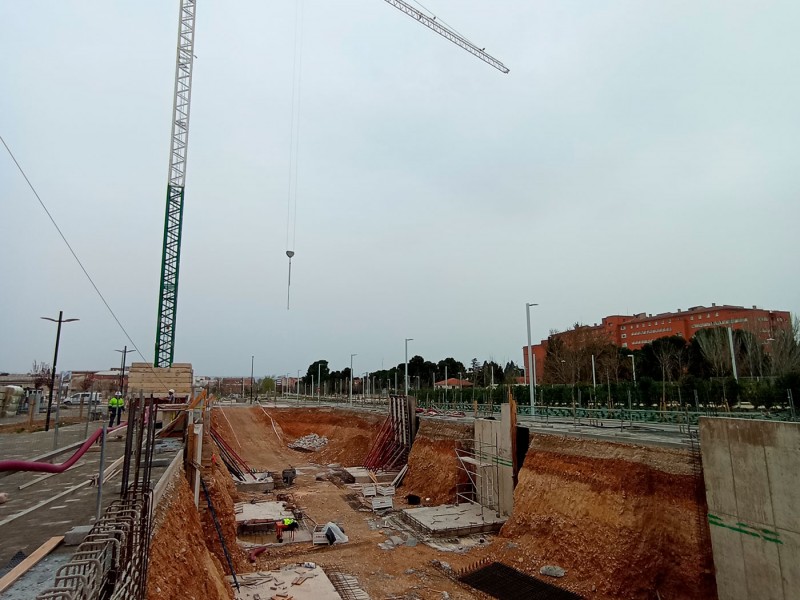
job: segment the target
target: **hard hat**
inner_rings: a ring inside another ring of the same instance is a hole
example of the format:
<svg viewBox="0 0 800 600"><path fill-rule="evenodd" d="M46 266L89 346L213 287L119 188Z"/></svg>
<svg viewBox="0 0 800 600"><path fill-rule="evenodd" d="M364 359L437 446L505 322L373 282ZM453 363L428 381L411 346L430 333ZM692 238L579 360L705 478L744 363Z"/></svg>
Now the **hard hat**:
<svg viewBox="0 0 800 600"><path fill-rule="evenodd" d="M175 394L174 389L169 389L169 393L172 394L174 394L174 392Z"/></svg>
<svg viewBox="0 0 800 600"><path fill-rule="evenodd" d="M116 393L117 396L121 396L122 394L122 392L118 391Z"/></svg>

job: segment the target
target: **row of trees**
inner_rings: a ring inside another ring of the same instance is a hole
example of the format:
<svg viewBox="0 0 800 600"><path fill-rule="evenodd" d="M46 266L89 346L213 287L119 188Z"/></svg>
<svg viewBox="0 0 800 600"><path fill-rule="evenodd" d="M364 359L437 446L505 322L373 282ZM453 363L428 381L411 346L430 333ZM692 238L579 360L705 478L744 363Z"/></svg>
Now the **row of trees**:
<svg viewBox="0 0 800 600"><path fill-rule="evenodd" d="M449 378L459 378L470 381L474 386L481 387L508 382L514 383L522 375L522 370L511 360L504 367L492 360L480 362L474 357L468 366L450 356L434 363L419 355L415 355L408 361L408 372L410 385L415 388L431 388L435 382L445 380L445 375ZM331 389L330 382L349 381L351 375L349 367L331 372L328 360L317 360L308 367L306 375L302 379L303 384L310 385L313 380L314 385L325 384ZM376 381L375 388L394 387L397 380L397 387L402 388L405 371L405 363L400 363L393 367L369 373L369 379ZM356 372L353 378L359 380L356 384L360 390L362 374Z"/></svg>
<svg viewBox="0 0 800 600"><path fill-rule="evenodd" d="M773 337L763 341L753 332L744 329L733 331L733 356L727 328L712 328L701 330L688 342L681 336L662 337L635 351L620 348L608 342L601 333L583 331L578 327L565 334L550 334L544 369L544 383L567 384L592 383L594 378L597 382L618 382L622 380L632 380L634 367L638 377L669 383L679 382L688 377L700 379L732 377L735 364L737 377L764 378L778 378L800 373L800 328L796 319L791 327L774 332ZM591 367L594 357L594 373Z"/></svg>
<svg viewBox="0 0 800 600"><path fill-rule="evenodd" d="M726 328L701 329L689 342L679 336L660 338L638 350L630 351L610 343L602 333L584 329L579 324L566 333L550 332L544 366L539 366L538 383L575 386L585 384L609 385L633 381L634 368L639 381L643 383L648 380L671 385L693 381L732 377L734 363L739 378L772 379L800 376L800 328L796 319L791 327L775 331L772 338L763 341L753 332L744 329L733 331L733 357ZM447 377L467 380L477 388L506 384L519 384L524 372L513 360L501 365L493 360L481 361L474 357L467 366L451 356L434 362L416 354L408 362L409 385L415 389L431 389L434 383ZM351 376L349 367L332 371L328 360L318 360L310 364L301 382L305 385L327 385L328 391L334 391L334 382L348 382ZM378 389L402 387L406 364L400 363L395 366L369 373L370 386ZM363 373L355 372L354 377L359 392Z"/></svg>

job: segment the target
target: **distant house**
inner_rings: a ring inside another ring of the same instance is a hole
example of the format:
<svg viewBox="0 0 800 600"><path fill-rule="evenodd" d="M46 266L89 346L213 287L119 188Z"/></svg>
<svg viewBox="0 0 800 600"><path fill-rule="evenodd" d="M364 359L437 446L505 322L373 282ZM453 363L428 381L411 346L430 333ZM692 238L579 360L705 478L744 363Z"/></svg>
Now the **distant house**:
<svg viewBox="0 0 800 600"><path fill-rule="evenodd" d="M473 387L473 383L469 381L456 378L448 378L448 379L435 382L434 387L436 389L461 389L469 387Z"/></svg>

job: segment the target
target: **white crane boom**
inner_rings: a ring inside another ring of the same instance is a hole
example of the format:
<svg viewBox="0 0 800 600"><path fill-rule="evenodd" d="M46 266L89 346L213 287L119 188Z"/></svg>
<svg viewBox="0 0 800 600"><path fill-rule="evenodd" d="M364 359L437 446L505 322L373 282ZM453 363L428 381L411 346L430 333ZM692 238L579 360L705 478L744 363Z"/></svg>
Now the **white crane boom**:
<svg viewBox="0 0 800 600"><path fill-rule="evenodd" d="M435 17L431 18L402 0L384 0L404 13L413 18L440 35L485 62L504 73L509 73L509 69L500 61L485 52L484 49L479 48L467 40L461 35L436 21Z"/></svg>

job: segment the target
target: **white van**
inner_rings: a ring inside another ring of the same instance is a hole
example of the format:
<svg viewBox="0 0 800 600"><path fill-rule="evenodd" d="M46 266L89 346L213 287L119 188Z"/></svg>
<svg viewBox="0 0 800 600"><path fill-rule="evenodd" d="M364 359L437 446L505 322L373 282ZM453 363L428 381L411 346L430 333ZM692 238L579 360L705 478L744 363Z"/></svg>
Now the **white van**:
<svg viewBox="0 0 800 600"><path fill-rule="evenodd" d="M100 392L84 392L82 393L75 393L66 398L62 402L62 404L68 406L78 406L82 403L87 406L90 404L100 404Z"/></svg>

